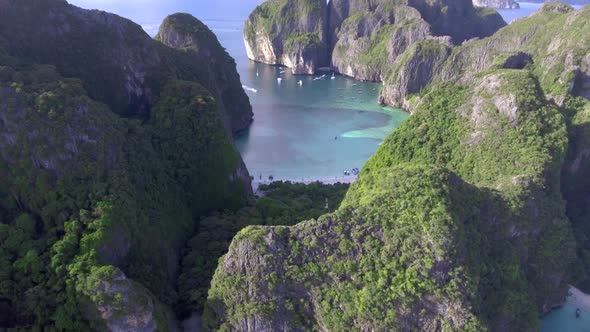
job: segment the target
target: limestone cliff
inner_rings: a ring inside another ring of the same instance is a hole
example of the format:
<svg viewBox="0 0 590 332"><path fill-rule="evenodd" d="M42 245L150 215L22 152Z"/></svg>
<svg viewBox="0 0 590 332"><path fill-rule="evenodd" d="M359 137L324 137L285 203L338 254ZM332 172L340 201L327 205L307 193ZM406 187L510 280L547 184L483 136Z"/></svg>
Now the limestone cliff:
<svg viewBox="0 0 590 332"><path fill-rule="evenodd" d="M519 3L513 0L473 0L473 2L474 6L479 7L486 7L500 9L519 9L520 7Z"/></svg>
<svg viewBox="0 0 590 332"><path fill-rule="evenodd" d="M489 36L506 24L497 13L474 8L468 1L408 1L396 2L380 1L370 2L343 0L335 0L330 3L330 20L333 46L332 63L334 70L357 79L375 81L383 81L387 72L400 56L416 42L436 37L457 44L471 38Z"/></svg>
<svg viewBox="0 0 590 332"><path fill-rule="evenodd" d="M381 99L386 104L411 110L408 102L416 92L432 83L455 81L468 83L481 73L494 68L510 68L515 69L530 68L539 78L544 93L560 105L569 94L590 98L590 59L590 41L585 23L590 17L590 8L585 7L577 11L567 5L559 3L547 3L531 17L519 20L502 29L492 36L481 40L470 41L450 49L447 42L429 43L428 57L411 49L400 57L400 61L395 62L385 81ZM417 71L419 67L438 68L434 71Z"/></svg>
<svg viewBox="0 0 590 332"><path fill-rule="evenodd" d="M48 2L27 0L22 6L15 0L0 0L0 32L8 52L15 57L30 59L35 62L54 64L63 75L80 78L91 97L106 104L117 113L126 116L147 116L169 78L199 81L219 99L220 112L227 112L228 131L235 132L246 128L252 120L251 108L244 92L232 87L233 98L222 98L228 88L216 81L218 76L237 75L230 62L223 73L212 71L185 52L176 51L151 38L140 26L119 16L99 11L82 10L59 0L53 0ZM192 37L207 39L211 33L208 29L202 29L200 34Z"/></svg>
<svg viewBox="0 0 590 332"><path fill-rule="evenodd" d="M235 61L224 49L213 32L199 20L188 14L174 14L166 18L162 24L156 39L166 45L176 49L189 49L195 52L194 63L208 63L217 90L220 94L221 100L226 101L225 112L229 115L226 117L230 122L233 133L243 129L252 121L253 113L247 96L242 87Z"/></svg>
<svg viewBox="0 0 590 332"><path fill-rule="evenodd" d="M413 116L389 137L366 165L337 212L291 227L249 227L238 234L216 272L209 295L206 319L209 328L244 331L311 330L339 331L358 330L433 331L458 330L481 331L532 331L537 328L539 314L545 312L562 299L574 257L575 242L560 194L559 177L567 145L567 126L558 108L544 97L536 77L526 70L500 69L481 75L469 85L441 85L422 96L423 100Z"/></svg>
<svg viewBox="0 0 590 332"><path fill-rule="evenodd" d="M294 73L313 74L319 65L330 65L334 71L362 80L382 81L388 69L404 51L417 41L437 37L445 38L456 44L475 37L484 37L492 34L506 24L495 11L474 8L469 0L456 1L444 0L429 1L417 0L392 2L383 0L372 1L346 0L332 0L326 8L322 0L320 5L311 5L304 1L280 1L274 0L266 2L257 8L250 16L244 30L246 46L250 59L266 63L284 65L293 69ZM312 41L314 52L307 52L309 41ZM297 45L296 49L285 48L285 45ZM321 49L320 61L318 61L317 49ZM315 65L305 65L301 69L301 64L312 63ZM300 41L293 44L292 40ZM321 30L321 34L315 32Z"/></svg>
<svg viewBox="0 0 590 332"><path fill-rule="evenodd" d="M211 37L211 32L191 17L186 27L199 26L200 32L191 31L191 40L201 48L193 50L179 50L152 39L137 25L114 14L80 9L59 0L0 0L0 243L0 276L1 328L77 331L101 330L140 331L165 330L174 324L167 313L177 299L175 288L185 241L192 235L200 218L214 211L240 209L251 197L250 179L232 140L232 132L250 123L251 109L244 92L228 80L236 78L235 64ZM215 55L217 63L213 66L203 60L207 53ZM4 312L12 313L5 320Z"/></svg>
<svg viewBox="0 0 590 332"><path fill-rule="evenodd" d="M247 20L244 29L244 37L247 54L250 59L269 64L278 64L290 67L295 74L313 74L318 67L329 66L327 40L327 6L324 0L270 0L257 7Z"/></svg>

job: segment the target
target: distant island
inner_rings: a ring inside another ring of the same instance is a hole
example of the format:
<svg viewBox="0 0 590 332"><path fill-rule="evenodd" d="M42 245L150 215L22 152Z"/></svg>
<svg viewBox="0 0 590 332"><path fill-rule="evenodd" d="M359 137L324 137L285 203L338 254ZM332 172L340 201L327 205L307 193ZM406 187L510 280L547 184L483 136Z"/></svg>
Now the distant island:
<svg viewBox="0 0 590 332"><path fill-rule="evenodd" d="M561 2L573 5L583 5L590 4L590 0L563 0L559 2ZM528 0L526 1L519 1L521 2L540 3L551 2L553 1L545 0Z"/></svg>
<svg viewBox="0 0 590 332"><path fill-rule="evenodd" d="M499 9L520 9L520 3L514 0L473 0L473 5L477 7L485 7ZM585 5L590 3L590 0L565 0L561 2L573 5ZM538 3L551 2L551 0L528 0L524 1L519 2Z"/></svg>
<svg viewBox="0 0 590 332"><path fill-rule="evenodd" d="M477 7L486 7L498 9L519 9L520 7L519 3L514 0L473 0L473 5Z"/></svg>

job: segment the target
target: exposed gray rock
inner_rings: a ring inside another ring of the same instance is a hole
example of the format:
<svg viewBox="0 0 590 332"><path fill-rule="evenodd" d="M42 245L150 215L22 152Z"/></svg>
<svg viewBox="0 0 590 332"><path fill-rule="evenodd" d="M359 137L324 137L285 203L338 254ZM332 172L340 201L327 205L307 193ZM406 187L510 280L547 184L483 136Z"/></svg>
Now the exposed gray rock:
<svg viewBox="0 0 590 332"><path fill-rule="evenodd" d="M222 57L219 63L228 63L224 72L212 72L207 63L197 61L191 54L168 47L150 37L138 24L114 14L93 10L86 10L72 6L63 1L26 0L29 5L21 5L19 0L0 0L0 38L9 54L21 58L28 58L36 62L55 65L60 73L67 77L77 77L81 79L90 97L107 105L114 111L122 116L148 117L151 109L158 99L160 92L170 79L179 79L199 82L219 99L220 112L227 112L228 130L235 132L247 128L253 118L246 94L235 87L228 88L215 79L217 75L231 78L232 64ZM196 39L205 40L211 32L203 30L195 32ZM212 52L225 52L216 48L218 44L216 40L205 43ZM232 98L226 98L230 89Z"/></svg>
<svg viewBox="0 0 590 332"><path fill-rule="evenodd" d="M442 66L451 53L452 46L449 41L439 38L432 38L415 43L411 48L406 51L401 59L395 63L381 92L381 99L383 104L405 109L411 112L412 106L408 103L407 96L418 93L424 89L442 69Z"/></svg>
<svg viewBox="0 0 590 332"><path fill-rule="evenodd" d="M450 40L457 44L471 38L489 36L506 24L496 11L475 9L469 0L408 0L392 2L385 0L366 1L358 0L332 0L326 7L323 1L311 0L300 1L288 0L270 0L258 7L250 16L245 26L244 35L249 59L270 64L279 64L292 68L294 73L305 74L313 74L318 67L331 65L333 70L360 80L383 81L388 68L397 60L399 56L415 42L437 36L450 36Z"/></svg>
<svg viewBox="0 0 590 332"><path fill-rule="evenodd" d="M98 321L100 325L104 325L112 332L150 332L165 329L172 331L178 331L175 322L170 326L159 326L156 319L159 314L161 318L165 318L168 314L149 291L139 283L127 278L123 272L117 268L107 268L97 280L90 276L87 281L88 288L81 290L84 294L93 300L91 306L87 311L88 319Z"/></svg>
<svg viewBox="0 0 590 332"><path fill-rule="evenodd" d="M328 66L327 27L327 6L325 0L270 0L257 7L247 20L244 29L244 38L248 57L253 60L269 64L283 65L291 68L294 74L313 74L317 68Z"/></svg>
<svg viewBox="0 0 590 332"><path fill-rule="evenodd" d="M389 10L387 5L380 4L371 12L358 12L352 17L344 21L338 30L337 39L332 55L332 66L334 70L342 74L362 80L375 81L383 81L388 65L394 63L401 54L414 42L431 37L430 25L422 19L420 14L416 9L402 5Z"/></svg>
<svg viewBox="0 0 590 332"><path fill-rule="evenodd" d="M452 81L469 84L479 75L487 70L498 68L505 68L517 70L532 70L539 75L540 82L547 96L557 104L562 106L566 95L570 93L590 99L590 39L578 37L586 35L585 23L590 15L590 7L586 7L574 12L571 6L559 3L547 3L540 10L530 17L513 23L487 38L470 40L449 49L446 56L439 52L434 52L429 56L419 56L412 47L397 60L386 76L381 100L386 104L411 110L410 95L417 94L423 88L431 84ZM418 74L417 67L433 68ZM407 87L420 87L413 89Z"/></svg>

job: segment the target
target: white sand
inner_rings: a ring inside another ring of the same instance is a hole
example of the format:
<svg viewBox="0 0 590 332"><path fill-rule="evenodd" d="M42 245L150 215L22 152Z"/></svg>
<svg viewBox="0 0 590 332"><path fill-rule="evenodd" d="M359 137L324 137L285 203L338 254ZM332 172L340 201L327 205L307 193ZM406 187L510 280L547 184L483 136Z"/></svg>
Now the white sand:
<svg viewBox="0 0 590 332"><path fill-rule="evenodd" d="M584 293L578 289L572 286L570 286L568 293L567 302L576 306L579 307L585 311L590 312L590 295Z"/></svg>
<svg viewBox="0 0 590 332"><path fill-rule="evenodd" d="M353 183L357 179L357 175L349 175L351 176L328 177L324 177L309 179L275 179L271 181L267 179L260 180L255 178L252 182L252 188L254 193L258 193L258 189L260 185L267 184L274 182L281 182L279 181L287 182L309 184L316 182L319 182L323 184L350 183L348 184Z"/></svg>

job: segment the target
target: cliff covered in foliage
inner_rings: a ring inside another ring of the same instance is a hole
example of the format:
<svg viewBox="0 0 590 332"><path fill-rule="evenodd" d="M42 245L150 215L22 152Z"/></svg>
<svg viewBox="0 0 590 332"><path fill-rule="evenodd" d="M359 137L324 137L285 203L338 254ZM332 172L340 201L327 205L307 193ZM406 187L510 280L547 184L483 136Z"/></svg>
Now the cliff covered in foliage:
<svg viewBox="0 0 590 332"><path fill-rule="evenodd" d="M498 70L483 76L471 87L456 85L441 86L424 95L425 101L410 119L391 136L367 164L336 213L290 227L246 228L235 239L217 271L208 296L208 327L246 331L274 331L284 326L333 330L399 330L403 331L478 330L526 331L538 328L538 316L562 300L575 256L575 242L560 191L560 172L567 148L567 126L557 107L543 98L537 79L527 71Z"/></svg>
<svg viewBox="0 0 590 332"><path fill-rule="evenodd" d="M250 177L233 145L232 134L248 125L252 116L248 99L239 86L226 84L228 78L237 79L235 64L211 37L212 33L203 25L190 36L196 44L205 45L210 53L226 55L214 66L203 62L198 52L174 49L150 38L138 25L113 14L79 9L60 0L0 0L0 326L30 329L144 331L173 329L175 318L168 306L177 302L176 285L180 271L181 251L198 226L198 219L214 211L239 209L251 199ZM188 29L201 23L190 17Z"/></svg>
<svg viewBox="0 0 590 332"><path fill-rule="evenodd" d="M386 68L394 62L399 55L413 43L419 40L448 36L451 42L458 44L467 39L489 36L505 24L501 17L494 11L474 8L469 0L453 1L442 0L430 1L419 0L407 1L383 1L333 0L326 6L325 1L313 0L270 0L257 7L247 21L244 30L244 37L249 57L254 60L271 64L280 64L291 68L295 74L313 74L319 67L330 66L337 72L362 80L381 81Z"/></svg>
<svg viewBox="0 0 590 332"><path fill-rule="evenodd" d="M329 65L327 25L327 8L326 1L320 0L273 0L265 2L256 8L247 21L244 28L244 35L247 54L250 59L269 64L279 64L284 65L292 69L293 73L300 74L313 74L317 68Z"/></svg>
<svg viewBox="0 0 590 332"><path fill-rule="evenodd" d="M384 103L398 107L403 107L411 111L413 96L426 86L443 82L456 81L467 84L476 79L482 72L500 68L522 69L526 68L532 70L539 80L545 95L561 106L569 95L590 98L590 41L586 23L590 18L590 6L576 11L568 5L555 2L546 4L529 18L519 20L500 30L489 38L471 41L455 48L441 41L421 41L406 51L390 69L385 78L382 99Z"/></svg>
<svg viewBox="0 0 590 332"><path fill-rule="evenodd" d="M387 71L382 97L387 103L401 105L412 111L412 117L396 130L370 159L336 212L289 227L249 227L240 232L218 267L208 297L205 320L210 329L250 331L300 330L493 331L538 331L540 316L562 302L568 282L588 287L590 271L588 202L590 165L587 79L588 45L588 7L576 12L565 4L551 3L529 18L514 23L491 36L454 46L448 39L425 38L410 45Z"/></svg>

